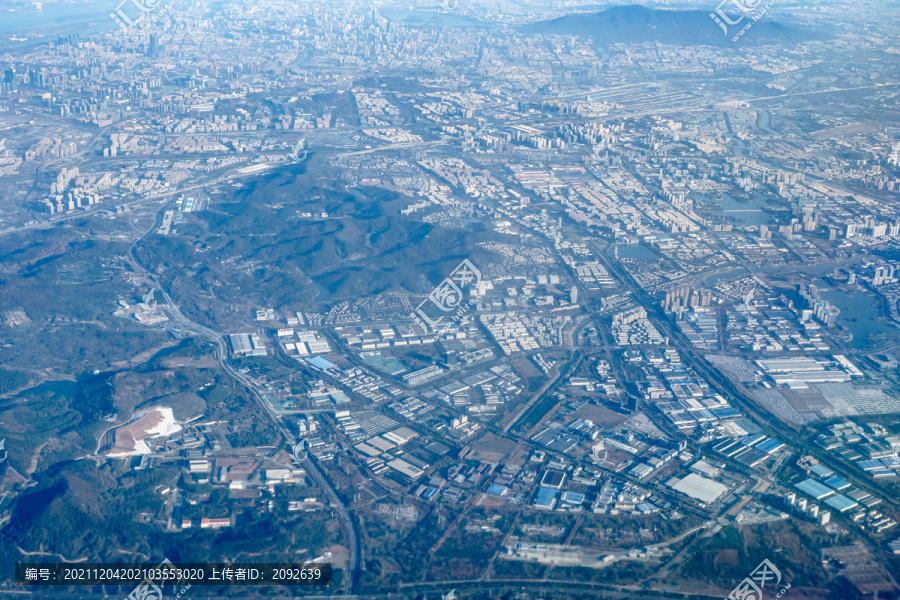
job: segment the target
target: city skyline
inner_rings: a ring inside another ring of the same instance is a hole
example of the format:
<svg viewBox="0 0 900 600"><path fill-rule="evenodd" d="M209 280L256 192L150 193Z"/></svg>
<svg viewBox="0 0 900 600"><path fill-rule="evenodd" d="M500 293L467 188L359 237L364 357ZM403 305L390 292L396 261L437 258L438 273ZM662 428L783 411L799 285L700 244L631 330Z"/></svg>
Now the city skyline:
<svg viewBox="0 0 900 600"><path fill-rule="evenodd" d="M0 526L0 596L45 594L46 563L229 569L227 582L141 574L101 588L97 578L49 591L73 597L298 597L318 594L364 598L900 598L900 253L900 130L896 3L751 1L629 2L335 2L128 0L121 2L10 2L0 34Z"/></svg>

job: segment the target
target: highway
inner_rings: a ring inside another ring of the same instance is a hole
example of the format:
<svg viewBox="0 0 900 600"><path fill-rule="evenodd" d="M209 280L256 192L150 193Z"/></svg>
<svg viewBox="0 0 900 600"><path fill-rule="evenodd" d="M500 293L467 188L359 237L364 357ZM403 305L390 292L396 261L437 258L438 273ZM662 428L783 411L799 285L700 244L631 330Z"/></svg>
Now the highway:
<svg viewBox="0 0 900 600"><path fill-rule="evenodd" d="M760 407L743 385L733 381L725 374L719 372L704 359L699 359L695 351L687 346L680 332L676 331L658 303L653 301L647 293L635 283L628 273L595 247L607 267L632 293L634 297L654 320L662 335L669 337L671 343L680 349L687 365L710 384L710 388L725 397L760 427L762 431L771 437L787 443L790 447L804 455L811 455L856 486L880 498L895 509L900 508L900 503L895 494L880 483L835 459L822 448L806 439L801 428L795 428ZM884 546L873 538L873 531L862 528L844 518L845 522L860 535L873 555L884 557ZM783 485L790 487L790 482L782 481Z"/></svg>
<svg viewBox="0 0 900 600"><path fill-rule="evenodd" d="M162 296L167 306L168 313L183 330L210 341L218 347L217 360L222 369L251 392L252 397L257 404L269 417L285 439L293 444L299 440L285 427L281 419L264 399L254 383L248 378L233 368L227 361L228 351L223 332L219 332L190 320L183 314L154 274L143 267L134 255L134 249L143 239L157 228L159 213L149 229L133 242L126 255L126 259L137 273L141 273L152 281ZM345 593L350 595L358 582L360 566L360 536L356 525L345 504L309 453L302 464L311 478L326 494L332 506L337 512L347 533L348 558L346 587Z"/></svg>
<svg viewBox="0 0 900 600"><path fill-rule="evenodd" d="M452 589L456 589L458 594L486 593L498 599L503 592L526 592L533 598L553 598L553 590L562 589L568 592L575 592L585 599L608 600L720 600L724 596L643 588L636 586L619 586L565 579L505 579L488 581L468 580L453 580L400 584L398 592L375 592L368 594L350 594L341 596L348 600L420 600L426 598L435 599L440 598ZM12 598L36 600L121 600L123 593L70 592L54 587L45 587L34 589L0 590L0 598ZM273 597L270 588L262 588L266 592L254 593L254 586L241 586L240 598L251 600ZM236 595L218 596L203 594L192 595L189 589L185 597L198 597L207 600L233 600ZM302 594L303 600L327 600L335 598L334 594ZM163 592L172 591L167 586ZM125 594L131 591L123 588ZM114 592L111 585L109 591Z"/></svg>

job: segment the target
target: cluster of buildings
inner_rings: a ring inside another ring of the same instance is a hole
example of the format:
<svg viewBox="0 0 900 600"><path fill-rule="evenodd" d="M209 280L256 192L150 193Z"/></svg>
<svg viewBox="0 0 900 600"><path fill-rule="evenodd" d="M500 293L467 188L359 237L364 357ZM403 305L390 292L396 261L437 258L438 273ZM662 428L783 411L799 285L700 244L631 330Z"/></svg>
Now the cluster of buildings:
<svg viewBox="0 0 900 600"><path fill-rule="evenodd" d="M520 313L509 312L497 314L479 314L479 319L506 355L512 354L516 352L527 352L541 348L559 347L564 345L563 335L567 328L571 326L571 317L567 315L561 316L553 316L542 318L538 316L527 316Z"/></svg>
<svg viewBox="0 0 900 600"><path fill-rule="evenodd" d="M789 480L779 471L796 442L756 422L710 380L717 372L748 387L748 400L792 422L900 411L900 401L864 380L873 361L891 382L890 358L864 359L839 336L842 313L811 282L796 284L807 264L846 264L824 276L839 289L877 294L900 323L900 267L892 260L847 261L852 254L900 244L899 216L889 193L900 188L900 174L884 153L889 141L884 131L834 132L832 115L820 115L823 129L802 148L787 142L772 128L805 135L796 123L771 124L772 113L809 111L812 94L786 94L765 110L721 101L718 90L678 88L651 95L632 67L680 69L692 79L736 68L781 92L798 87L806 62L769 47L738 58L708 46L689 58L624 46L605 52L579 36L522 50L528 58L513 65L494 52L482 53L483 69L471 72L471 52L485 43L476 27L446 35L439 26L411 32L378 12L322 3L305 7L267 0L254 7L234 6L226 20L175 10L147 36L134 31L67 36L4 56L1 125L29 128L19 141L0 142L0 182L38 180L23 202L24 217L3 215L1 223L20 226L41 210L41 220L85 210L117 217L116 205L162 199L181 187L216 184L297 167L296 148L337 169L350 188L386 190L404 202L398 218L446 231L466 231L481 223L492 239L475 245L493 260L468 294L473 307L443 328L424 331L409 318L412 293L336 302L323 313L259 309L250 317L268 332L229 334L233 357L290 358L290 375L245 373L319 463L352 479L403 493L409 502L471 502L603 519L622 515L642 524L688 511L711 519L757 495L757 475L782 492L791 513L827 526L839 520L856 531L880 535L897 525L886 502L847 475L807 460L803 475ZM258 498L255 508L269 512L278 486L308 483L304 471L278 449L251 458L224 458L213 426L199 426L153 449L181 461L191 482L226 489L237 498ZM877 483L890 483L900 475L897 434L888 427L847 421L831 425L816 439L817 449ZM507 555L551 564L608 566L619 560L657 560L647 548L595 556L582 549L510 537ZM199 191L163 208L162 235L188 237L210 200ZM389 50L394 74L414 73L421 86L391 90L389 81L359 82ZM164 309L148 299L116 311L149 326L167 321ZM854 65L826 84L830 88L884 75L872 65ZM181 519L182 528L234 527L234 517L211 515ZM345 217L298 202L295 217L304 224ZM201 51L177 38L195 24L214 33ZM673 334L638 302L638 289L671 316ZM488 39L520 48L520 33L499 26ZM547 97L511 103L509 99L546 83ZM71 166L39 174L40 161L62 159ZM319 510L321 502L292 499L288 510ZM776 288L753 271L788 272ZM684 352L696 352L710 372L688 366ZM585 371L553 377L585 355ZM270 13L289 25L270 30L259 23ZM566 80L553 82L551 64L566 64ZM528 450L515 457L498 430ZM336 90L348 92L352 107L330 100ZM730 151L735 137L748 143L739 156ZM53 116L53 127L30 123ZM809 45L809 55L834 48Z"/></svg>
<svg viewBox="0 0 900 600"><path fill-rule="evenodd" d="M647 317L647 311L641 306L615 314L612 319L612 332L617 344L621 346L641 345L646 344L661 345L667 342Z"/></svg>
<svg viewBox="0 0 900 600"><path fill-rule="evenodd" d="M153 298L155 290L151 290L143 299L143 301L131 306L124 300L119 300L120 307L113 314L120 317L130 316L143 325L150 326L169 321L169 319L165 312L165 306L159 305Z"/></svg>
<svg viewBox="0 0 900 600"><path fill-rule="evenodd" d="M296 331L291 328L283 328L277 330L276 334L279 341L287 354L296 358L327 353L331 351L331 347L328 341L322 338L319 333L313 330L301 331Z"/></svg>
<svg viewBox="0 0 900 600"><path fill-rule="evenodd" d="M883 513L878 507L882 505L882 499L865 490L854 486L848 481L820 463L809 457L802 457L800 463L801 467L805 467L810 476L795 483L793 487L804 495L800 497L792 491L785 496L788 505L796 508L824 525L830 522L831 514L828 510L820 509L822 503L837 514L845 514L862 528L874 530L878 534L896 527L897 521Z"/></svg>
<svg viewBox="0 0 900 600"><path fill-rule="evenodd" d="M829 427L830 434L821 434L816 441L824 449L851 464L855 463L859 469L873 478L895 480L900 476L900 436L892 434L881 425L874 423L869 423L864 426L851 421L834 424Z"/></svg>

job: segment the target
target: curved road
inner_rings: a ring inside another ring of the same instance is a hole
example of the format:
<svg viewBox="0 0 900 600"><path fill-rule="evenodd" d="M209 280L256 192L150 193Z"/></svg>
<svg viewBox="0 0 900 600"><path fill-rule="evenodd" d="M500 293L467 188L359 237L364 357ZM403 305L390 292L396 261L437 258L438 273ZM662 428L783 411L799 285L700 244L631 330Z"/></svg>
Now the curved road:
<svg viewBox="0 0 900 600"><path fill-rule="evenodd" d="M224 334L186 318L156 277L141 265L134 255L134 250L138 243L157 228L159 219L155 219L151 227L130 246L125 257L135 271L144 275L151 280L160 292L167 305L169 313L182 328L216 344L218 348L217 360L221 368L251 392L252 397L270 418L286 440L297 442L296 438L288 431L270 405L265 401L253 382L248 378L234 369L227 361L227 349L224 339ZM307 472L317 485L322 488L328 497L332 506L336 509L348 534L347 544L348 548L347 578L345 592L350 595L358 582L360 566L360 549L361 543L358 529L345 504L313 459L308 456L302 463Z"/></svg>

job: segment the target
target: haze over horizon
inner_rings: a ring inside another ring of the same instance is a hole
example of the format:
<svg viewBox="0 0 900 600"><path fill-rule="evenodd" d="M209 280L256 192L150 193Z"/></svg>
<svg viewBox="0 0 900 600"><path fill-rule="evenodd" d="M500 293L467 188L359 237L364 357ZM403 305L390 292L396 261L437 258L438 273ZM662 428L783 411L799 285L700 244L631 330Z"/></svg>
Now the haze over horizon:
<svg viewBox="0 0 900 600"><path fill-rule="evenodd" d="M363 600L715 600L900 600L900 160L898 2L751 0L652 2L423 0L397 1L7 0L0 17L0 597L149 600L207 598L351 598Z"/></svg>

